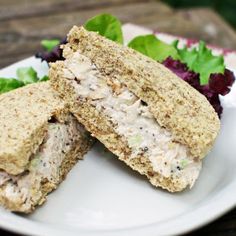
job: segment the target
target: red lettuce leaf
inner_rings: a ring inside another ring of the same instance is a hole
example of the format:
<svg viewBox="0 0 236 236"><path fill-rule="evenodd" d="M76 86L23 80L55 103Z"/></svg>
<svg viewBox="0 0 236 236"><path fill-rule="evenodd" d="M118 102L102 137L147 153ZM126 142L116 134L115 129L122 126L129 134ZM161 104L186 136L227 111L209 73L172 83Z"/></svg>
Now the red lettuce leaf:
<svg viewBox="0 0 236 236"><path fill-rule="evenodd" d="M64 60L63 56L62 55L62 48L61 50L60 45L65 44L67 43L67 39L65 38L62 40L61 40L59 44L53 48L53 50L49 52L46 50L39 52L38 51L35 55L36 58L40 58L42 61L46 61L47 63L54 62L58 60Z"/></svg>
<svg viewBox="0 0 236 236"><path fill-rule="evenodd" d="M219 95L225 95L230 92L230 89L235 79L234 73L227 69L225 69L224 74L216 73L210 75L209 84L207 85L201 85L200 82L200 78L199 74L192 71L188 69L187 64L181 62L170 57L167 58L167 59L163 61L163 65L164 65L182 79L184 80L201 93L206 97L212 106L213 106L219 117L221 116L223 109L220 102Z"/></svg>
<svg viewBox="0 0 236 236"><path fill-rule="evenodd" d="M224 74L218 74L220 73L212 74L210 76L209 85L210 89L214 91L219 94L224 95L225 95L230 92L230 87L232 86L235 79L233 72L227 69L226 68Z"/></svg>

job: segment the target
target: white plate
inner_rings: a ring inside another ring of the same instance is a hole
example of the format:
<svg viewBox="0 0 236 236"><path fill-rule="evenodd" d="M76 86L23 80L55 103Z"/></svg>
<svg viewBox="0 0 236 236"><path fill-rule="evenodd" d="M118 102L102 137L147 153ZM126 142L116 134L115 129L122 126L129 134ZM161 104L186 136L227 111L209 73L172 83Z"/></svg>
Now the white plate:
<svg viewBox="0 0 236 236"><path fill-rule="evenodd" d="M109 153L104 151L104 147L100 144L96 144L94 148L86 155L85 160L78 163L69 174L67 178L56 191L49 195L47 202L34 213L26 217L12 213L0 208L0 227L23 234L59 236L70 235L96 236L101 235L125 235L129 236L150 235L170 235L183 233L201 226L217 218L232 208L236 205L236 155L236 86L233 91L223 99L224 111L222 119L222 125L220 134L211 153L206 157L200 177L193 189L177 194L171 194L151 186L146 179L132 171L124 164L118 161L116 157ZM7 77L14 76L17 68L23 66L32 66L42 75L47 73L47 65L39 60L31 57L0 71L0 77Z"/></svg>

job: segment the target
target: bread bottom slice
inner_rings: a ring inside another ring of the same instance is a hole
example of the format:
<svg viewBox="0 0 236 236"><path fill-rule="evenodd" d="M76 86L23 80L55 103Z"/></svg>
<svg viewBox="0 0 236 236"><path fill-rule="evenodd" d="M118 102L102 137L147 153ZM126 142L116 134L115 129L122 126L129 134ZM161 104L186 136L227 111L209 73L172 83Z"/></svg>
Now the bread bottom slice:
<svg viewBox="0 0 236 236"><path fill-rule="evenodd" d="M148 178L152 185L165 189L171 192L177 192L181 191L187 187L189 183L183 179L176 178L170 177L165 177L157 172L153 170L153 167L149 159L144 155L138 155L134 158L130 158L131 154L131 150L128 145L128 142L124 140L121 136L116 133L112 125L103 114L97 112L93 107L89 106L79 107L75 104L71 104L71 110L79 121L84 124L87 130L102 143L122 161L134 170L138 172L142 175L144 175ZM80 115L83 114L83 117ZM99 124L98 126L95 124Z"/></svg>
<svg viewBox="0 0 236 236"><path fill-rule="evenodd" d="M71 111L81 124L82 123L89 132L100 141L112 152L117 155L119 159L123 161L134 170L147 177L153 185L167 190L171 192L176 192L181 191L188 186L192 186L197 178L201 169L201 161L197 160L191 160L195 165L195 161L197 167L191 174L191 164L189 164L190 169L188 171L188 176L185 170L179 170L175 172L178 174L170 174L166 175L160 171L156 171L155 167L147 153L143 152L135 152L135 155L129 141L125 135L121 135L117 130L117 125L102 109L98 109L95 102L100 99L101 91L97 90L91 93L95 97L91 98L82 95L81 87L86 79L81 77L81 81L77 76L74 76L68 68L69 62L65 61L66 62L58 62L52 65L50 71L51 85L66 101L69 105ZM93 76L94 72L97 69L93 67L91 70L93 74L88 75L86 71L86 76ZM102 83L101 89L105 89L108 85L101 81ZM158 159L156 155L152 155L152 159ZM83 68L83 65L79 65L75 68ZM74 61L78 63L78 58ZM170 165L175 162L170 161ZM161 162L165 161L163 157ZM116 85L112 84L111 87ZM178 145L173 143L172 143L174 145Z"/></svg>
<svg viewBox="0 0 236 236"><path fill-rule="evenodd" d="M11 211L17 212L28 213L32 212L37 205L42 205L46 200L47 195L52 191L57 188L60 183L64 180L67 174L76 163L78 159L82 159L84 154L90 149L93 142L88 133L77 121L71 114L64 124L57 122L49 124L47 136L39 148L39 150L32 156L26 171L19 175L10 175L5 172L0 172L0 204Z"/></svg>

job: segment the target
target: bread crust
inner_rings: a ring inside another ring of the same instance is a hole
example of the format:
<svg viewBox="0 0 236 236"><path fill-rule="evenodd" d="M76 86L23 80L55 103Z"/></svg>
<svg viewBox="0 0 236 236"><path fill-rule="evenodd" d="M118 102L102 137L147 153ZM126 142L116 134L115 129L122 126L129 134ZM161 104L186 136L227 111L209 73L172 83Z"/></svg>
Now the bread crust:
<svg viewBox="0 0 236 236"><path fill-rule="evenodd" d="M60 167L60 175L58 180L51 180L45 179L40 183L35 179L31 179L30 191L31 193L31 205L26 205L23 200L19 198L17 199L6 197L5 192L6 185L0 186L0 204L9 210L14 212L29 213L33 212L38 205L42 205L46 200L49 193L57 188L62 181L66 178L66 176L79 159L82 159L85 153L90 149L93 142L92 139L82 137L74 144L66 155Z"/></svg>
<svg viewBox="0 0 236 236"><path fill-rule="evenodd" d="M220 128L220 122L218 117L213 108L204 96L161 64L139 53L132 49L109 40L93 32L86 31L83 27L78 27L74 26L68 34L68 44L64 47L68 47L74 51L78 51L83 55L89 58L99 70L104 75L117 79L126 85L130 91L140 98L149 105L150 111L160 125L170 131L174 135L175 141L187 146L194 157L199 158L204 158L212 147Z"/></svg>
<svg viewBox="0 0 236 236"><path fill-rule="evenodd" d="M115 130L115 124L109 119L103 113L99 111L88 101L82 100L81 102L76 91L73 85L73 80L66 78L63 71L64 65L62 61L58 61L58 62L51 64L50 73L49 71L51 85L69 105L70 110L78 120L79 122L83 124L88 131L101 142L121 160L124 162L134 170L147 177L150 181L152 185L165 189L171 192L177 192L181 191L186 188L190 184L183 178L165 177L153 170L153 167L148 157L143 154L138 154L135 158L131 158L131 150L126 139L118 134Z"/></svg>
<svg viewBox="0 0 236 236"><path fill-rule="evenodd" d="M40 83L32 84L9 92L1 95L0 96L0 168L10 174L16 175L22 173L25 169L32 154L34 154L45 137L47 131L48 121L54 116L63 121L65 115L68 111L65 102L59 98L50 87L49 82L42 82Z"/></svg>
<svg viewBox="0 0 236 236"><path fill-rule="evenodd" d="M32 84L5 94L0 96L0 120L1 124L0 129L0 168L12 175L26 174L29 166L30 159L39 148L47 133L48 127L48 122L53 116L60 122L68 122L69 110L65 102L57 96L55 92L51 87L48 81L35 84ZM8 182L0 186L0 204L11 211L29 213L33 211L37 205L42 205L46 200L47 194L57 188L60 183L64 180L67 174L76 163L78 159L82 159L84 154L91 148L93 141L88 132L83 130L81 125L81 132L79 132L69 150L65 154L65 156L59 168L59 175L55 180L54 176L50 179L41 179L34 175L29 176L29 190L28 188L30 202L25 203L20 194L13 196L9 196L5 193Z"/></svg>

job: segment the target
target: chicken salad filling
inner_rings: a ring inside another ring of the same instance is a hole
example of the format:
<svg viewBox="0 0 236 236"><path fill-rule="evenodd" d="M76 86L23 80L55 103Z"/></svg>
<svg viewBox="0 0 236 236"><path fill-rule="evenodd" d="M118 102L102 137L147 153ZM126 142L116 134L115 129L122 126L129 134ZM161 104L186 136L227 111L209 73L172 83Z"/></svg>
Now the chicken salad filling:
<svg viewBox="0 0 236 236"><path fill-rule="evenodd" d="M128 88L114 78L106 78L101 75L89 58L88 58L76 52L69 55L65 61L64 74L66 78L70 79L77 92L79 97L88 99L93 106L98 110L103 112L115 125L114 130L126 139L132 151L130 158L134 158L142 154L149 159L152 165L153 170L165 177L176 177L186 181L187 185L192 186L197 178L201 169L201 161L193 158L189 152L188 147L182 144L175 142L172 134L164 128L160 126L153 116L149 111L148 105L127 89Z"/></svg>
<svg viewBox="0 0 236 236"><path fill-rule="evenodd" d="M56 185L60 180L60 168L62 163L65 158L67 153L71 150L81 137L81 135L85 135L85 131L83 127L77 122L75 118L70 115L69 119L64 123L55 122L53 123L48 123L48 129L47 134L43 142L35 154L33 154L28 166L27 170L21 174L15 176L7 173L3 171L0 171L0 187L4 185L4 190L0 193L4 195L4 197L12 199L14 201L18 201L23 202L26 209L30 207L32 202L40 198L42 193L39 191L41 183L44 181L48 181L51 183Z"/></svg>

